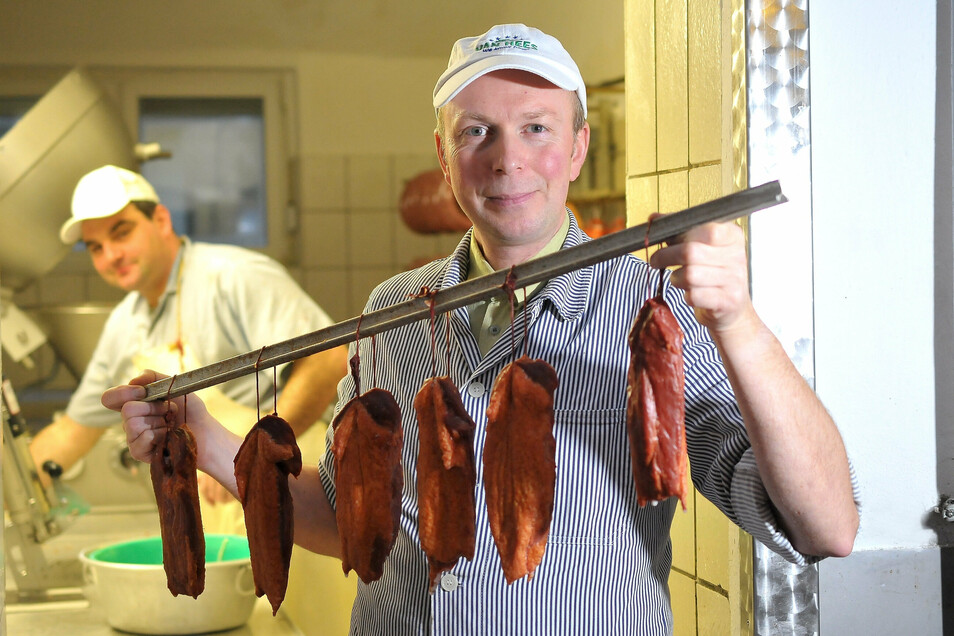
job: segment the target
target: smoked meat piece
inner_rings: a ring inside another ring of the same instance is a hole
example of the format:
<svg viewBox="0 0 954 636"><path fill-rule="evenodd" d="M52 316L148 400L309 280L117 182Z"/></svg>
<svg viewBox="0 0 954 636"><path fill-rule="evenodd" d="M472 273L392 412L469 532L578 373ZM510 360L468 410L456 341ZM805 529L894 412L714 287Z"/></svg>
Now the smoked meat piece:
<svg viewBox="0 0 954 636"><path fill-rule="evenodd" d="M334 435L332 449L335 459L336 516L342 551L342 568L346 575L352 568L366 584L381 578L384 564L398 535L403 475L400 462L403 440L400 409L392 394L382 389L372 389L348 402L334 420Z"/></svg>
<svg viewBox="0 0 954 636"><path fill-rule="evenodd" d="M474 435L475 423L464 408L459 392L448 376L427 379L416 396L414 403L418 422L420 446L417 467L417 483L419 504L419 531L421 546L427 557L429 568L429 589L433 593L440 573L452 568L460 557L474 558L476 524Z"/></svg>
<svg viewBox="0 0 954 636"><path fill-rule="evenodd" d="M235 475L239 499L243 507L256 595L267 595L275 616L284 598L288 579L288 573L294 540L294 510L288 483L289 474L298 477L302 468L302 458L294 433L289 424L279 416L272 414L264 417L251 428L234 459Z"/></svg>
<svg viewBox="0 0 954 636"><path fill-rule="evenodd" d="M205 544L198 498L196 447L195 438L186 424L165 429L160 433L150 469L151 478L157 502L163 551L163 564L170 592L175 596L182 594L195 598L204 591L205 577Z"/></svg>
<svg viewBox="0 0 954 636"><path fill-rule="evenodd" d="M631 355L627 392L627 425L638 505L643 506L649 502L663 500L671 496L678 496L685 510L687 458L685 431L684 373L681 330L676 319L663 299L658 296L647 301L640 310L628 338Z"/></svg>
<svg viewBox="0 0 954 636"><path fill-rule="evenodd" d="M524 576L532 577L544 554L553 512L556 471L555 454L553 395L558 383L555 371L547 362L523 356L505 367L495 382L490 399L483 460L483 472L490 527L508 584Z"/></svg>

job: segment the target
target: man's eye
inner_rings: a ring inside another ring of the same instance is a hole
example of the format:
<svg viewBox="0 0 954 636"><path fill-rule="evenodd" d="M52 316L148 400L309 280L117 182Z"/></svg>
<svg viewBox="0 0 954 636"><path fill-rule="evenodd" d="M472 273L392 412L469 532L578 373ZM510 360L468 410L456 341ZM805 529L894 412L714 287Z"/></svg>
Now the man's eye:
<svg viewBox="0 0 954 636"><path fill-rule="evenodd" d="M472 126L465 128L463 132L465 136L482 136L486 135L486 128L479 126Z"/></svg>
<svg viewBox="0 0 954 636"><path fill-rule="evenodd" d="M531 124L528 128L530 132L535 133L541 133L546 131L546 126L539 124Z"/></svg>

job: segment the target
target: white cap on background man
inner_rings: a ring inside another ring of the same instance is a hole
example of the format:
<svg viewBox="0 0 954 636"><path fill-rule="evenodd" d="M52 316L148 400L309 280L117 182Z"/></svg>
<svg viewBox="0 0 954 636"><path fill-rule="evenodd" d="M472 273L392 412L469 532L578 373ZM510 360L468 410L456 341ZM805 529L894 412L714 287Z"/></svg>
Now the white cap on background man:
<svg viewBox="0 0 954 636"><path fill-rule="evenodd" d="M123 210L132 201L144 201L159 203L159 199L153 187L139 174L117 166L107 165L88 173L80 179L74 191L71 204L72 216L61 226L60 237L65 244L72 244L81 239L81 223L86 220L109 217Z"/></svg>

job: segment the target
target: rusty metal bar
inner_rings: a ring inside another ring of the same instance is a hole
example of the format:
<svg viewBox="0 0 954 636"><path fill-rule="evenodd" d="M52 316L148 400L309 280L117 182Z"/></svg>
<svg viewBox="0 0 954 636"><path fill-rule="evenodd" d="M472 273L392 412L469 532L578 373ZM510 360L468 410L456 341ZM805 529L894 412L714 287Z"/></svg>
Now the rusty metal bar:
<svg viewBox="0 0 954 636"><path fill-rule="evenodd" d="M146 385L146 400L150 401L183 395L354 341L360 317L360 336L367 337L430 317L432 299L435 314L444 313L481 301L500 291L509 272L502 269L491 274L463 282L438 292L431 299L415 298L296 337L177 375ZM642 224L517 265L512 270L515 288L525 287L559 275L635 251L647 245L657 245L675 237L700 224L733 220L786 201L777 180L654 219L651 224Z"/></svg>

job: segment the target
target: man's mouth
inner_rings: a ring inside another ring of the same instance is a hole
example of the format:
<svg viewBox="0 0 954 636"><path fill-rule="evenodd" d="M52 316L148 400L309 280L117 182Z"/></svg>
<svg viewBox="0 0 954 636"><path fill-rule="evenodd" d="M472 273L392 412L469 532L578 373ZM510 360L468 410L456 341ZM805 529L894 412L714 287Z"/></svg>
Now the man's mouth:
<svg viewBox="0 0 954 636"><path fill-rule="evenodd" d="M533 193L531 192L526 192L524 193L505 193L489 195L486 198L496 204L504 207L518 205L525 203L532 197Z"/></svg>

